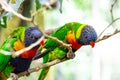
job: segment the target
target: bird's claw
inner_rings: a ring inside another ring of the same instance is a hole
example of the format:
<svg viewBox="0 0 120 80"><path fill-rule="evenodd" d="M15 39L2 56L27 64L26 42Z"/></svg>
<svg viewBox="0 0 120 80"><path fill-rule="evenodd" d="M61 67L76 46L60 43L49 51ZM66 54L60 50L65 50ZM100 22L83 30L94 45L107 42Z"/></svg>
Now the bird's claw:
<svg viewBox="0 0 120 80"><path fill-rule="evenodd" d="M16 73L12 73L10 74L10 78L12 78L14 80L18 80L18 75L14 74Z"/></svg>
<svg viewBox="0 0 120 80"><path fill-rule="evenodd" d="M74 55L76 54L68 52L67 54L67 58L72 59L76 56Z"/></svg>
<svg viewBox="0 0 120 80"><path fill-rule="evenodd" d="M27 72L26 76L29 76L30 74L29 70L27 70Z"/></svg>

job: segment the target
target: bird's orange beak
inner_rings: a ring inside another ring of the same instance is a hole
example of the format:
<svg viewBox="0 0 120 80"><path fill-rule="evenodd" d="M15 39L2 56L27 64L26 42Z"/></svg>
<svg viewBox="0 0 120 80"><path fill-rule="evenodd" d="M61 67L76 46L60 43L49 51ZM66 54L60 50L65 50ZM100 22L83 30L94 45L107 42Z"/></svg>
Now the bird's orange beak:
<svg viewBox="0 0 120 80"><path fill-rule="evenodd" d="M90 42L89 44L93 49L95 45L95 42Z"/></svg>

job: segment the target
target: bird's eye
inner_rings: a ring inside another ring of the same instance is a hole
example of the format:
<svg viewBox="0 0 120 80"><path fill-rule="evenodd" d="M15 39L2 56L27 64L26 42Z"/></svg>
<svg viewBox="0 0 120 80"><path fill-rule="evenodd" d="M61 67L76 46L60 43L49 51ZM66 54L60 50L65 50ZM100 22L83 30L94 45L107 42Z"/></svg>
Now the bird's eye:
<svg viewBox="0 0 120 80"><path fill-rule="evenodd" d="M89 37L85 36L85 40L86 39Z"/></svg>
<svg viewBox="0 0 120 80"><path fill-rule="evenodd" d="M30 39L34 40L35 38L31 35L30 34Z"/></svg>

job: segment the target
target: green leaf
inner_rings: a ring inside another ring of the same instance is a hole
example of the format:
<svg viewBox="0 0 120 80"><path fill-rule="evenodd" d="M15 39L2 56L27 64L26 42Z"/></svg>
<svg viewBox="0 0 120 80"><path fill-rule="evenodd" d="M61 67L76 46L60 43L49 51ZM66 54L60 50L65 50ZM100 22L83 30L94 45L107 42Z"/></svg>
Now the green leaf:
<svg viewBox="0 0 120 80"><path fill-rule="evenodd" d="M63 0L59 0L60 6L59 10L60 12L61 14L62 12L62 6Z"/></svg>
<svg viewBox="0 0 120 80"><path fill-rule="evenodd" d="M3 15L1 16L0 17L0 27L6 28L7 26L7 16Z"/></svg>
<svg viewBox="0 0 120 80"><path fill-rule="evenodd" d="M16 3L16 0L10 0L11 3L14 4Z"/></svg>
<svg viewBox="0 0 120 80"><path fill-rule="evenodd" d="M36 8L37 10L41 8L41 2L40 4L39 0L35 0L36 6Z"/></svg>
<svg viewBox="0 0 120 80"><path fill-rule="evenodd" d="M6 28L7 26L7 20L11 19L13 15L12 13L4 11L2 11L0 15L0 29L1 27ZM13 10L17 12L21 4L24 0L10 0L9 4L8 2L9 5Z"/></svg>

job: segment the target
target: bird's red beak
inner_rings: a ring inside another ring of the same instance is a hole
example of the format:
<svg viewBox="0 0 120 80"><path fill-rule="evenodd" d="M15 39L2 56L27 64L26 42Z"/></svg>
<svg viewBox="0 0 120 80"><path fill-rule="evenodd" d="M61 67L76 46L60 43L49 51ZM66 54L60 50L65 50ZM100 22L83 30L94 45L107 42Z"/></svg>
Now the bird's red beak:
<svg viewBox="0 0 120 80"><path fill-rule="evenodd" d="M93 49L95 45L95 42L90 42L89 44Z"/></svg>
<svg viewBox="0 0 120 80"><path fill-rule="evenodd" d="M43 39L40 43L40 46L44 46L44 41Z"/></svg>

